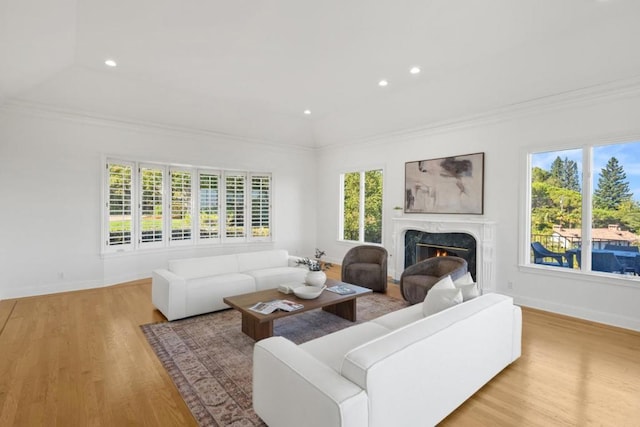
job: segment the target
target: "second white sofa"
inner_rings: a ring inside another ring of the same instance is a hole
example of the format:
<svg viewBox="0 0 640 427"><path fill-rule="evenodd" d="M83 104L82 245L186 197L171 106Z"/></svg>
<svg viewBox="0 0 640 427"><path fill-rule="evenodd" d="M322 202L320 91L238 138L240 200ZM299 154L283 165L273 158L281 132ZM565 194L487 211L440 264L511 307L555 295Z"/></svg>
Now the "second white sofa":
<svg viewBox="0 0 640 427"><path fill-rule="evenodd" d="M287 282L303 282L308 270L297 265L296 261L301 258L294 256L290 256L286 250L271 250L264 251L215 256L174 260L169 261L168 269L157 269L152 272L152 302L169 321L224 309L229 307L221 301L224 297L273 288Z"/></svg>
<svg viewBox="0 0 640 427"><path fill-rule="evenodd" d="M271 427L354 427L431 426L438 423L503 369L521 355L521 309L513 304L512 298L497 294L487 294L425 317L421 303L298 345L282 337L270 337L254 345L253 390L254 411Z"/></svg>

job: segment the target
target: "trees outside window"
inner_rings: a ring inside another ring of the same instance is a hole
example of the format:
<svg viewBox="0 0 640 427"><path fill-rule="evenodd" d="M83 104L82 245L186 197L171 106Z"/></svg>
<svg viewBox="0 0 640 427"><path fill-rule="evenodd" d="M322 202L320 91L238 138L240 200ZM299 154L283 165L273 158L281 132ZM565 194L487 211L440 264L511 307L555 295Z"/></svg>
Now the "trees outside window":
<svg viewBox="0 0 640 427"><path fill-rule="evenodd" d="M343 173L341 177L342 189L341 214L340 240L382 244L382 209L383 187L383 170L377 169Z"/></svg>

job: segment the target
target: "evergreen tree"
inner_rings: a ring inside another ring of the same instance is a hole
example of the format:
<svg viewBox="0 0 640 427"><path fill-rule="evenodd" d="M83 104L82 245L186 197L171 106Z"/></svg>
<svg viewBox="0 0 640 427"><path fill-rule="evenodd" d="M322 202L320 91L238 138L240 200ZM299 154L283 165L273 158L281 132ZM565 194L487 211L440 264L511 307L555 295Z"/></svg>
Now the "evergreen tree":
<svg viewBox="0 0 640 427"><path fill-rule="evenodd" d="M598 181L598 186L594 192L593 201L594 207L600 209L608 209L615 210L624 202L630 200L633 195L630 191L629 184L626 180L626 175L623 168L615 157L611 157L604 168L601 171Z"/></svg>
<svg viewBox="0 0 640 427"><path fill-rule="evenodd" d="M564 160L558 156L553 162L549 174L548 182L553 185L562 188L564 188L575 191L580 191L580 187L577 163L573 160L569 160L566 156Z"/></svg>
<svg viewBox="0 0 640 427"><path fill-rule="evenodd" d="M564 172L564 163L558 155L551 165L550 175L549 179L549 183L553 185L558 187L562 187Z"/></svg>
<svg viewBox="0 0 640 427"><path fill-rule="evenodd" d="M574 191L580 192L580 182L578 172L577 164L575 161L565 158L564 164L565 174L565 181L563 187L568 189Z"/></svg>

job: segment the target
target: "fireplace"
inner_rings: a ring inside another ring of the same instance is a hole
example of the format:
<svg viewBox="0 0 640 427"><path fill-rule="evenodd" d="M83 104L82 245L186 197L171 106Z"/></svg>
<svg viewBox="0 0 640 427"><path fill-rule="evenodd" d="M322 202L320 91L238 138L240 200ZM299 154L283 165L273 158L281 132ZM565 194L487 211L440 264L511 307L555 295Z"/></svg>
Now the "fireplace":
<svg viewBox="0 0 640 427"><path fill-rule="evenodd" d="M424 258L444 254L461 257L467 260L469 270L483 292L490 292L495 289L495 272L494 263L495 241L495 223L491 221L474 219L454 219L417 215L405 216L392 218L394 226L392 254L394 258L391 263L393 267L392 275L395 280L399 280L402 273L406 267L420 261Z"/></svg>
<svg viewBox="0 0 640 427"><path fill-rule="evenodd" d="M404 253L404 268L431 257L440 256L454 256L462 258L466 260L468 264L468 270L474 279L476 278L476 240L471 234L456 232L434 233L411 229L405 232L404 243L405 248Z"/></svg>

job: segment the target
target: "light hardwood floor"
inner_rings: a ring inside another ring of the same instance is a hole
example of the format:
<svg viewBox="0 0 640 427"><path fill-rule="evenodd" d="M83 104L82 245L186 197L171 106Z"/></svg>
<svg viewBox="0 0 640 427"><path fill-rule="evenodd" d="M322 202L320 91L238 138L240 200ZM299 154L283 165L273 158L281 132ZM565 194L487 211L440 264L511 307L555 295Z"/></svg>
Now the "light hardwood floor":
<svg viewBox="0 0 640 427"><path fill-rule="evenodd" d="M151 305L149 279L105 288L37 297L0 301L0 426L113 426L136 425L163 426L192 426L195 422L172 382L144 338L138 325L165 320ZM442 422L446 426L640 426L640 333L614 328L530 309L523 309L523 355ZM399 298L398 285L390 285L388 294ZM340 271L334 267L333 278Z"/></svg>

